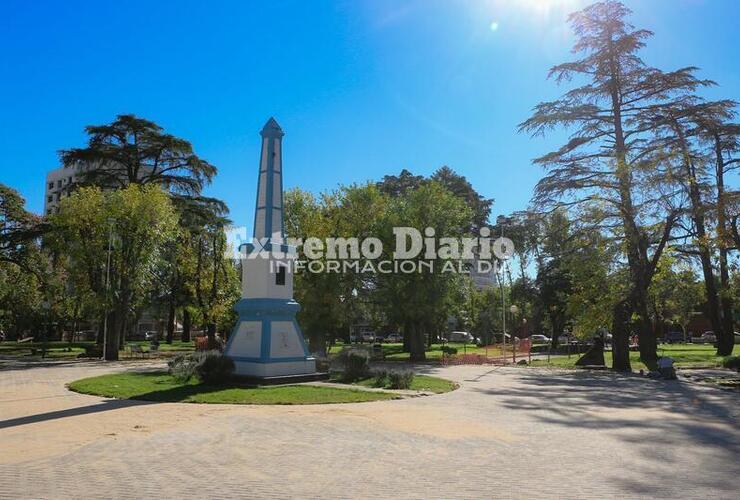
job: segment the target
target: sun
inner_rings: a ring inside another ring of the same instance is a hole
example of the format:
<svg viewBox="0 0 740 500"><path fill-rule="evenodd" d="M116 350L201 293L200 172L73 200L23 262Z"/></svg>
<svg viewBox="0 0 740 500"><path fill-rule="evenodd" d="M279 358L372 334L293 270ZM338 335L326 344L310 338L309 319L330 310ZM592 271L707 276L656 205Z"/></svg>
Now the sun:
<svg viewBox="0 0 740 500"><path fill-rule="evenodd" d="M523 18L532 22L548 24L554 20L562 20L565 16L582 8L587 0L489 0L480 4L485 10L487 19L491 19L489 26L491 31L496 32L503 25L502 21L519 18Z"/></svg>

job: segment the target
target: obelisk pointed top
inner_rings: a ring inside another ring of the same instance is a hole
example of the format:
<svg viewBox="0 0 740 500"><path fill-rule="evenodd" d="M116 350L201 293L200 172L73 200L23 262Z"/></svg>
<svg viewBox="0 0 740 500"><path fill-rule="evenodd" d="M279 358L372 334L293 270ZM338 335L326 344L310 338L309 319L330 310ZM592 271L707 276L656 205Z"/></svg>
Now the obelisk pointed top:
<svg viewBox="0 0 740 500"><path fill-rule="evenodd" d="M262 129L261 134L262 137L270 137L283 138L284 133L279 125L276 120L272 116L270 118Z"/></svg>

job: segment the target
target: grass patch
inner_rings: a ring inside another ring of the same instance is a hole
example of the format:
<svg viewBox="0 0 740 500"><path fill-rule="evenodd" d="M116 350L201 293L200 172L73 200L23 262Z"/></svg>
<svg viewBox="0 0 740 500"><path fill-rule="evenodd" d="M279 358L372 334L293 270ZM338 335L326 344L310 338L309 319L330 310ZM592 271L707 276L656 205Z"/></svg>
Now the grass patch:
<svg viewBox="0 0 740 500"><path fill-rule="evenodd" d="M128 372L100 376L83 379L70 383L68 389L81 393L114 398L162 402L172 402L271 405L294 405L311 404L350 403L394 399L398 397L392 393L372 392L305 385L250 387L244 387L236 385L224 386L214 386L192 381L181 384L168 374L161 372Z"/></svg>
<svg viewBox="0 0 740 500"><path fill-rule="evenodd" d="M46 353L45 357L51 359L57 359L74 358L85 351L85 346L95 344L92 342L61 342L57 341L44 343L40 342L31 342L19 343L12 341L0 342L0 356L40 358L42 349L46 346ZM36 355L32 354L32 350L36 350Z"/></svg>
<svg viewBox="0 0 740 500"><path fill-rule="evenodd" d="M403 352L403 344L399 343L382 343L382 348L385 361L393 361L408 362L410 354L407 352ZM446 345L457 349L458 355L465 354L485 354L487 350L483 347L478 347L474 344L452 343ZM432 361L438 361L443 357L442 348L443 344L434 344L427 348L425 352L427 360ZM352 346L357 344L347 344L337 343L329 348L329 354L336 354L346 347ZM492 357L496 357L501 355L501 349L488 348L488 355ZM507 346L507 354L510 355L510 346ZM359 344L362 345L369 346L369 344Z"/></svg>
<svg viewBox="0 0 740 500"><path fill-rule="evenodd" d="M716 356L716 349L711 345L685 344L660 344L658 348L658 356L670 356L676 361L674 366L683 368L698 367L710 367L721 366L724 358ZM549 363L544 359L533 359L530 366L549 366L563 368L575 368L575 363L581 356L573 353L570 357L563 355L552 356ZM630 354L631 367L636 370L648 368L639 360L639 352L633 351ZM608 350L604 354L607 367L612 365L612 353ZM740 345L735 345L733 355L740 355Z"/></svg>
<svg viewBox="0 0 740 500"><path fill-rule="evenodd" d="M91 347L95 345L94 341L73 342L63 341L51 341L46 343L38 342L30 342L18 343L14 341L8 341L0 343L0 356L4 356L33 359L41 359L41 350L46 347L45 359L73 359L85 351L85 347ZM173 341L172 345L161 341L159 347L159 352L190 352L194 351L194 342ZM147 352L150 348L150 341L132 341L125 344L134 343L140 345ZM127 347L119 351L119 358L124 359L131 356ZM36 353L32 354L33 349Z"/></svg>
<svg viewBox="0 0 740 500"><path fill-rule="evenodd" d="M458 386L456 383L446 379L425 375L415 375L411 385L410 390L431 392L438 394L449 392L456 389ZM365 387L375 387L375 377L371 376L360 380L349 385L359 385ZM331 377L333 382L343 383L338 374Z"/></svg>

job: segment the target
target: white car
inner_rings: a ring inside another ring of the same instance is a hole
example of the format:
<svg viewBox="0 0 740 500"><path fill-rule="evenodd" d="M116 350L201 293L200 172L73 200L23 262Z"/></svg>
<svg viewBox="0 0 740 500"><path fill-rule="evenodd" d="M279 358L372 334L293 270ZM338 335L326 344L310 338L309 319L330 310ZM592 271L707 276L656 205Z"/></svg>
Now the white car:
<svg viewBox="0 0 740 500"><path fill-rule="evenodd" d="M389 343L399 343L403 342L403 336L398 333L390 333L385 337L385 341Z"/></svg>
<svg viewBox="0 0 740 500"><path fill-rule="evenodd" d="M540 344L544 343L548 343L552 340L550 338L544 335L536 334L530 336L532 343L540 343Z"/></svg>
<svg viewBox="0 0 740 500"><path fill-rule="evenodd" d="M475 342L475 337L468 332L462 331L454 331L449 334L448 339L449 343L450 342L471 343Z"/></svg>
<svg viewBox="0 0 740 500"><path fill-rule="evenodd" d="M372 332L366 332L361 334L361 342L367 342L371 343L375 342L375 334Z"/></svg>
<svg viewBox="0 0 740 500"><path fill-rule="evenodd" d="M717 340L716 336L713 331L708 331L703 333L698 339L696 338L692 341L695 343L713 343L717 342Z"/></svg>

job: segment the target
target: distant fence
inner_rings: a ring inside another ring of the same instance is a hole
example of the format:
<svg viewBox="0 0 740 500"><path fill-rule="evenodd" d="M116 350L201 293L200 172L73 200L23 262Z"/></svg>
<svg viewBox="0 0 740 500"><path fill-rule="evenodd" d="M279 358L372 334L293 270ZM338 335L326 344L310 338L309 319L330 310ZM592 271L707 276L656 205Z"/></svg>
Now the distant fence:
<svg viewBox="0 0 740 500"><path fill-rule="evenodd" d="M502 365L516 363L521 360L530 360L532 345L530 339L523 339L513 344L494 344L487 346L477 348L477 352L448 355L444 354L440 361L444 365L481 365L485 364L498 365Z"/></svg>

